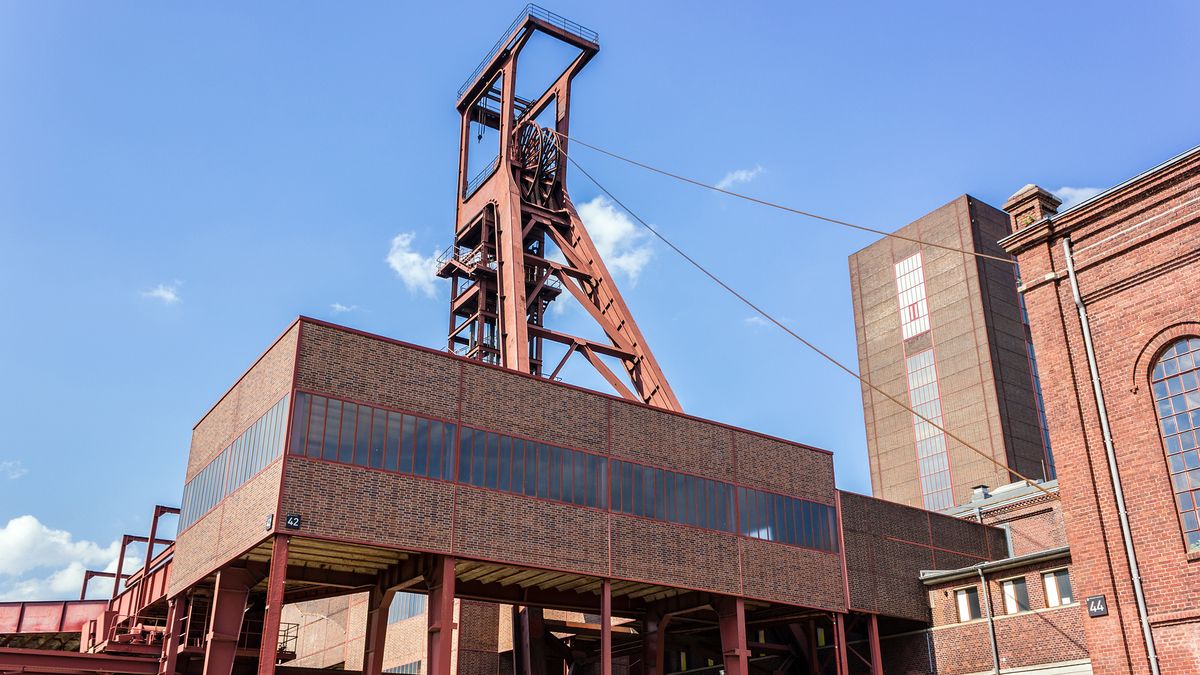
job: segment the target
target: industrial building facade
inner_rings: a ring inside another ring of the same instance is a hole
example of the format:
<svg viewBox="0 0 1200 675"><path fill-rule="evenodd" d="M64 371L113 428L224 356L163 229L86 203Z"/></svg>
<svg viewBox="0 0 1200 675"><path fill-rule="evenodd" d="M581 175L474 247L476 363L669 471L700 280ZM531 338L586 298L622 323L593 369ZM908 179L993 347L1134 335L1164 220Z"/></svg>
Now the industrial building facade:
<svg viewBox="0 0 1200 675"><path fill-rule="evenodd" d="M849 257L849 267L861 375L888 395L907 402L934 426L864 384L862 391L873 494L877 497L934 510L947 509L968 500L975 485L1003 486L1019 476L1041 479L1053 477L1053 458L1045 425L1033 353L1011 262L997 242L1009 232L1007 214L965 194ZM984 453L985 458L947 437L938 427L945 428Z"/></svg>
<svg viewBox="0 0 1200 675"><path fill-rule="evenodd" d="M1051 433L1055 441L1064 512L1076 571L1075 589L1089 604L1084 620L1094 670L1101 673L1200 672L1200 528L1195 511L1200 485L1196 430L1200 423L1197 363L1200 347L1200 308L1195 289L1200 269L1200 148L1196 148L1058 214L1059 200L1041 188L1027 185L1007 202L1015 232L1001 243L1020 260L1025 298L1039 355Z"/></svg>

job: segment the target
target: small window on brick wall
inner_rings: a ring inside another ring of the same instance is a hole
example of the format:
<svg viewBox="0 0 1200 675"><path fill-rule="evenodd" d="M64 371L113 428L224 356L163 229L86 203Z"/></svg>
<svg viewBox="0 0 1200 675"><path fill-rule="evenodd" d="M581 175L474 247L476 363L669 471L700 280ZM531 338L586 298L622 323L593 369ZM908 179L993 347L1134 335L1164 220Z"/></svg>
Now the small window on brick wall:
<svg viewBox="0 0 1200 675"><path fill-rule="evenodd" d="M1151 378L1155 407L1164 444L1173 491L1186 547L1189 552L1200 551L1200 443L1200 338L1190 337L1174 341L1155 362Z"/></svg>
<svg viewBox="0 0 1200 675"><path fill-rule="evenodd" d="M965 622L981 618L982 615L978 588L973 586L956 590L955 594L957 606L959 622Z"/></svg>
<svg viewBox="0 0 1200 675"><path fill-rule="evenodd" d="M1014 614L1022 612L1029 611L1030 607L1029 597L1026 579L1023 576L1003 581L1002 586L1006 614Z"/></svg>
<svg viewBox="0 0 1200 675"><path fill-rule="evenodd" d="M1056 607L1071 604L1073 600L1072 591L1068 569L1061 569L1043 573L1042 577L1047 607Z"/></svg>

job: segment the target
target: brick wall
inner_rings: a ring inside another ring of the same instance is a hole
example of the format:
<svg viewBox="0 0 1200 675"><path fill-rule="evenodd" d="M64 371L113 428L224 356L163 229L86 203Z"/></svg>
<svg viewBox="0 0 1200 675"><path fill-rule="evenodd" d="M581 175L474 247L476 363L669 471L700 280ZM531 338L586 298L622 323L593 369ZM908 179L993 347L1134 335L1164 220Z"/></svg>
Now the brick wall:
<svg viewBox="0 0 1200 675"><path fill-rule="evenodd" d="M926 622L930 621L930 610L926 593L918 578L922 570L952 569L1005 556L1004 532L954 518L853 493L841 492L843 532L849 578L851 608Z"/></svg>
<svg viewBox="0 0 1200 675"><path fill-rule="evenodd" d="M1159 643L1162 672L1194 672L1200 669L1197 651L1175 645L1200 643L1200 557L1185 550L1148 382L1153 360L1173 337L1200 334L1200 309L1195 300L1196 280L1199 276L1200 204L1194 202L1200 188L1200 154L1193 153L1148 173L1050 221L1040 221L1038 211L1055 206L1047 198L1023 189L1008 204L1017 232L1003 243L1019 257L1054 445L1068 535L1075 563L1076 592L1082 597L1105 594L1110 607L1109 616L1084 620L1094 666L1097 673L1148 672L1148 664L1134 599L1080 326L1069 283L1063 276L1065 264L1061 243L1065 234L1072 239L1081 290L1088 311L1134 542L1141 568L1151 625Z"/></svg>

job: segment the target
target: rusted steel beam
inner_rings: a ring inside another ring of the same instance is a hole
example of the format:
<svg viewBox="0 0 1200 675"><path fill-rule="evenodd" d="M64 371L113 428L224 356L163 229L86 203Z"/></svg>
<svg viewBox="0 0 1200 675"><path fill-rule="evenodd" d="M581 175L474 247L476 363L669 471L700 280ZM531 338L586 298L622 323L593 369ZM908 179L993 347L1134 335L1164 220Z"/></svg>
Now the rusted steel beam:
<svg viewBox="0 0 1200 675"><path fill-rule="evenodd" d="M276 535L272 544L272 553L269 567L266 605L264 614L258 666L258 675L275 675L275 671L279 647L279 634L287 577L290 537L286 535Z"/></svg>
<svg viewBox="0 0 1200 675"><path fill-rule="evenodd" d="M428 575L429 599L427 606L427 651L428 675L450 675L452 670L454 619L454 602L456 591L454 558L447 556L436 556L430 562Z"/></svg>
<svg viewBox="0 0 1200 675"><path fill-rule="evenodd" d="M0 648L0 672L37 673L68 673L138 675L156 675L159 665L157 657L142 657L32 649Z"/></svg>
<svg viewBox="0 0 1200 675"><path fill-rule="evenodd" d="M218 571L212 600L210 628L207 634L202 675L231 675L249 592L258 583L259 577L245 568L225 567Z"/></svg>
<svg viewBox="0 0 1200 675"><path fill-rule="evenodd" d="M723 659L726 675L749 675L749 650L747 646L745 620L745 601L739 597L718 597L716 603L717 607Z"/></svg>

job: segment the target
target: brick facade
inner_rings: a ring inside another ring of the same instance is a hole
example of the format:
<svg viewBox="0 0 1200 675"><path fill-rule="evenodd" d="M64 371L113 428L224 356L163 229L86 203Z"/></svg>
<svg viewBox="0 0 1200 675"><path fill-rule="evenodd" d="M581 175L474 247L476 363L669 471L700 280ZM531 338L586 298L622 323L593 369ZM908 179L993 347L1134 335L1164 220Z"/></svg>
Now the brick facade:
<svg viewBox="0 0 1200 675"><path fill-rule="evenodd" d="M897 399L910 403L906 359L932 349L941 404L942 425L987 455L983 457L953 441L946 442L952 500L938 509L967 501L975 484L1000 485L1011 482L1008 467L1032 478L1042 478L1046 460L1022 317L1011 264L959 254L959 248L1005 258L996 241L1008 233L1006 214L966 194L899 230L895 234L928 244L888 237L850 256L849 262L860 371L868 380ZM912 414L864 384L862 391L873 494L878 498L924 507ZM928 330L906 338L902 328L895 264L920 253L928 315Z"/></svg>
<svg viewBox="0 0 1200 675"><path fill-rule="evenodd" d="M1143 580L1149 620L1163 673L1200 672L1200 554L1189 554L1184 543L1148 376L1161 350L1175 337L1200 335L1200 308L1194 290L1200 274L1200 149L1195 149L1057 215L1058 200L1039 188L1027 186L1007 203L1015 233L1001 243L1018 258L1046 397L1079 596L1105 595L1109 606L1108 616L1083 619L1096 673L1149 673L1149 664L1121 529L1081 327L1065 265L1063 239L1070 238L1082 298L1087 310L1120 479L1123 483L1132 540Z"/></svg>

